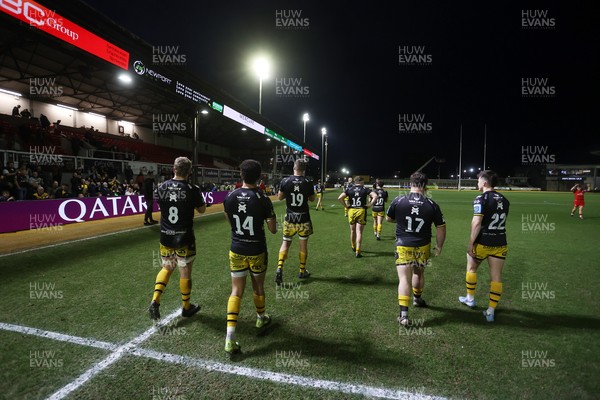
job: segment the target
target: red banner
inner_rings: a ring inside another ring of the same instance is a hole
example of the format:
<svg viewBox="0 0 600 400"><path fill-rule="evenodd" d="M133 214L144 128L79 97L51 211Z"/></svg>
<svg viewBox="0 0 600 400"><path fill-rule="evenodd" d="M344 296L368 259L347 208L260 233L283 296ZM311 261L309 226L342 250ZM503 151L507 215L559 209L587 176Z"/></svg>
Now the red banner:
<svg viewBox="0 0 600 400"><path fill-rule="evenodd" d="M123 69L128 70L129 58L128 52L114 45L72 22L62 17L55 12L31 0L0 0L0 10L30 25L30 26L41 30L81 49L99 57Z"/></svg>

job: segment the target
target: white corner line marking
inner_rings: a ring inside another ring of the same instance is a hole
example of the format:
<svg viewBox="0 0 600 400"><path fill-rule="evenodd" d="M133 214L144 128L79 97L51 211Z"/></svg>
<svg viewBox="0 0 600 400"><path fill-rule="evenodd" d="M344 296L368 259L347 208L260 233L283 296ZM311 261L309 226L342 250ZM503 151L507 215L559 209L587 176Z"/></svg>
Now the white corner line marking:
<svg viewBox="0 0 600 400"><path fill-rule="evenodd" d="M158 324L153 326L140 335L128 342L118 347L107 357L86 371L73 381L57 391L55 393L48 397L48 400L57 400L62 399L83 385L96 375L113 364L137 346L149 338L152 334L156 332L158 327L164 326L180 315L181 311L180 308L170 314L165 318L160 320Z"/></svg>
<svg viewBox="0 0 600 400"><path fill-rule="evenodd" d="M109 356L89 369L72 382L53 394L47 399L62 399L118 360L126 354L153 359L158 361L193 367L204 370L241 376L278 383L350 394L363 395L369 397L391 399L426 400L442 400L446 398L393 389L319 379L246 367L225 363L154 351L137 347L157 331L157 327L163 326L169 323L179 314L181 310L176 310L158 324L152 327L139 336L125 344L121 345L70 335L17 325L0 322L0 330L10 331L96 348L112 351Z"/></svg>

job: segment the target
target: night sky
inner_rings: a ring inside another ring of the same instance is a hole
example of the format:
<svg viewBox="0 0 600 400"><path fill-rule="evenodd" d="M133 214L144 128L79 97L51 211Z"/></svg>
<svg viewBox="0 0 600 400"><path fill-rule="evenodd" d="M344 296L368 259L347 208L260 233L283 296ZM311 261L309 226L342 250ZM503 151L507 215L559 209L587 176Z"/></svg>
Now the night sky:
<svg viewBox="0 0 600 400"><path fill-rule="evenodd" d="M267 118L302 138L303 132L302 113L309 112L311 120L307 125L307 147L321 154L321 127L328 128L329 170L348 168L354 173L389 176L398 171L405 177L433 156L446 160L441 166L442 178L457 172L460 124L463 128L463 168L483 168L483 134L487 123L487 166L505 175L515 174L514 168L522 165L523 146L536 146L544 155L553 155L557 163L600 162L590 151L600 149L597 126L592 121L598 106L598 78L600 67L598 52L598 13L589 2L521 2L514 4L479 2L418 1L339 3L319 1L191 2L84 0L152 45L178 46L187 57L187 68L204 80L225 91L252 108L258 110L258 81L249 66L252 56L260 52L268 53L274 64L271 80L264 81L262 111ZM308 87L308 94L289 97L278 96L276 78L302 78L301 87ZM413 65L400 64L399 47L421 49L424 59ZM416 132L400 132L399 115L424 119ZM522 77L537 82L528 88L534 97L523 97ZM438 166L432 162L424 172L436 177ZM526 19L529 26L523 27L523 10L534 10ZM290 13L303 21L289 22Z"/></svg>

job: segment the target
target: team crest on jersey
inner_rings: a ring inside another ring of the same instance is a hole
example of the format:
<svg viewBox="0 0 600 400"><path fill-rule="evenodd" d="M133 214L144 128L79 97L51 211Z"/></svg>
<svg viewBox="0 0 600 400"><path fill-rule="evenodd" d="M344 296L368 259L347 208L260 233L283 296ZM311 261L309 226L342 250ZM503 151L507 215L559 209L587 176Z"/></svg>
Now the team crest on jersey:
<svg viewBox="0 0 600 400"><path fill-rule="evenodd" d="M504 209L503 204L502 202L498 202L497 205L497 209L503 210Z"/></svg>
<svg viewBox="0 0 600 400"><path fill-rule="evenodd" d="M413 206L411 209L411 215L414 214L419 215L419 207L417 206Z"/></svg>
<svg viewBox="0 0 600 400"><path fill-rule="evenodd" d="M245 213L247 212L246 207L247 209L247 205L245 204L240 204L242 203L238 204L238 213L241 212Z"/></svg>

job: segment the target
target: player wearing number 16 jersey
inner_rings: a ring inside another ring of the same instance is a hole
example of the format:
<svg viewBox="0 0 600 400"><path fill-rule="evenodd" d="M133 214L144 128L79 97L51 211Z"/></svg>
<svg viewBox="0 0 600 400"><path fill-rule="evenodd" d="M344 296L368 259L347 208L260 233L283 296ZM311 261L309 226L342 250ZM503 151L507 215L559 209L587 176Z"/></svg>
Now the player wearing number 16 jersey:
<svg viewBox="0 0 600 400"><path fill-rule="evenodd" d="M347 197L349 206L348 211L348 219L350 226L350 234L352 250L355 252L356 258L362 257L361 252L362 234L366 224L366 209L370 207L375 203L377 196L371 189L364 186L364 180L361 176L357 176L353 179L355 184L347 189L338 197L338 201L344 206Z"/></svg>
<svg viewBox="0 0 600 400"><path fill-rule="evenodd" d="M244 160L240 166L240 174L244 185L229 194L224 202L224 213L231 226L231 245L229 254L232 288L227 307L227 325L225 351L231 355L240 351L240 345L235 339L235 333L243 295L246 283L246 276L251 273L253 292L253 297L257 315L256 327L261 328L269 324L271 320L269 315L265 313L265 300L264 281L268 263L267 247L264 227L265 221L270 232L276 233L276 218L271 200L256 186L261 174L261 167L259 162L254 160Z"/></svg>
<svg viewBox="0 0 600 400"><path fill-rule="evenodd" d="M188 318L200 310L200 305L190 304L192 266L196 253L193 225L194 209L203 214L206 209L206 205L198 187L187 182L192 166L191 161L185 157L178 157L174 162L174 177L164 182L157 190L158 203L161 209L160 228L160 252L162 260L162 268L156 279L153 298L149 309L150 317L155 320L160 319L159 306L161 296L169 281L171 275L177 265L179 266L180 276L180 287L183 306L181 315Z"/></svg>
<svg viewBox="0 0 600 400"><path fill-rule="evenodd" d="M308 201L314 202L315 196L313 183L305 177L306 162L300 159L295 161L294 166L294 175L288 177L282 180L278 194L278 200L286 200L286 216L283 225L283 241L279 252L278 265L275 278L275 281L278 286L283 283L282 272L283 265L288 255L289 248L291 244L293 236L298 235L300 240L299 247L299 257L300 265L298 278L303 279L310 277L310 272L306 270L306 263L308 252L308 241L309 237L313 232L312 223L310 218Z"/></svg>
<svg viewBox="0 0 600 400"><path fill-rule="evenodd" d="M509 210L509 201L501 194L493 190L497 184L498 178L495 172L488 170L478 173L478 189L483 193L476 197L473 203L474 212L471 224L470 240L467 250L467 262L466 283L467 295L458 297L460 302L472 308L476 307L474 297L477 280L476 271L483 260L487 259L490 269L490 292L488 308L484 313L488 322L493 322L495 318L495 309L501 296L503 288L502 281L502 271L507 253L507 242L505 225Z"/></svg>

